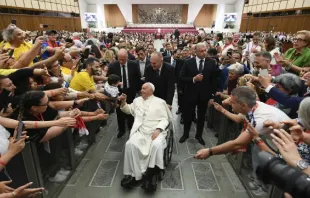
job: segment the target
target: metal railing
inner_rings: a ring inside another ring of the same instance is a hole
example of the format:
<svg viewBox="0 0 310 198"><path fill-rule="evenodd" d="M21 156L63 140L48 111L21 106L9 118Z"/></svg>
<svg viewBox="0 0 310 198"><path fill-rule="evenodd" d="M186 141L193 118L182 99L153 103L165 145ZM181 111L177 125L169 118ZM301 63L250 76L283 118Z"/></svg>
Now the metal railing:
<svg viewBox="0 0 310 198"><path fill-rule="evenodd" d="M227 155L227 159L232 166L246 190L250 197L257 198L255 197L276 198L282 198L283 192L274 186L268 185L268 191L265 196L258 196L254 194L252 190L250 190L248 183L253 181L249 176L253 175L252 164L251 152L252 144L250 143L247 147L247 152ZM222 113L215 110L213 106L208 107L208 120L207 125L209 129L210 127L214 131L218 133L218 145L234 139L240 135L244 123L240 124L236 123L228 118ZM231 112L231 107L225 107L225 109ZM222 101L216 101L220 104Z"/></svg>
<svg viewBox="0 0 310 198"><path fill-rule="evenodd" d="M24 150L13 158L8 164L6 168L7 173L13 182L11 186L16 188L29 182L33 182L31 188L42 187L46 189L40 196L42 198L48 198L57 197L65 186L74 172L76 168L83 158L89 148L96 140L96 133L105 121L93 121L85 124L89 132L89 136L86 136L88 143L88 147L84 150L82 155L76 157L74 150L75 149L74 145L75 141L74 134L79 132L78 131L74 131L70 128L66 129L63 134L49 141L52 152L53 152L52 147L58 147L63 155L64 152L67 156L63 157L66 159L65 164L71 171L66 180L56 185L48 181L49 175L53 175L64 163L63 161L56 159L55 161L55 156L51 157L44 150L42 143L38 144L30 141L26 143ZM93 111L98 108L96 101L87 101L82 109L88 111ZM60 156L56 154L57 157Z"/></svg>

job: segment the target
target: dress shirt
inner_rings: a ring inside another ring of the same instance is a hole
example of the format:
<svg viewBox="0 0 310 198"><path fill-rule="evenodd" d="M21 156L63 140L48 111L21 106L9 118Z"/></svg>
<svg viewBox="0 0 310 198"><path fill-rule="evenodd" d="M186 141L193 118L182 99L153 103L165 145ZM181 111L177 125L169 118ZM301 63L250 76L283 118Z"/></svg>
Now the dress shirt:
<svg viewBox="0 0 310 198"><path fill-rule="evenodd" d="M144 75L146 64L146 56L145 59L143 61L139 60L139 65L141 76L142 78Z"/></svg>
<svg viewBox="0 0 310 198"><path fill-rule="evenodd" d="M130 86L129 81L128 68L127 63L126 61L125 68L127 80L127 88L131 87ZM120 65L121 73L122 77L121 75L121 79L123 79L123 65ZM123 85L120 87L123 88Z"/></svg>
<svg viewBox="0 0 310 198"><path fill-rule="evenodd" d="M175 67L175 65L173 65L173 64L175 60L172 55L171 58L171 65Z"/></svg>
<svg viewBox="0 0 310 198"><path fill-rule="evenodd" d="M196 56L196 61L198 72L199 70L200 60L203 60L203 66L202 71L204 68L205 59L200 59L200 58Z"/></svg>

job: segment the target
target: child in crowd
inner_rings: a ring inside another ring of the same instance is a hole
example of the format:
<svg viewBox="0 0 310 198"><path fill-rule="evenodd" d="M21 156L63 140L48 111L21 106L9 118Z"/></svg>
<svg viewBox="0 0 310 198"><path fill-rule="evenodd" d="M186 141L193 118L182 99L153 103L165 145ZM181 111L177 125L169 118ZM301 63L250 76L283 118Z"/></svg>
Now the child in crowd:
<svg viewBox="0 0 310 198"><path fill-rule="evenodd" d="M105 109L106 113L112 113L117 104L117 100L119 93L118 87L120 82L120 77L114 74L112 74L108 76L108 79L104 86L104 95L105 95L110 98L109 99L104 101Z"/></svg>

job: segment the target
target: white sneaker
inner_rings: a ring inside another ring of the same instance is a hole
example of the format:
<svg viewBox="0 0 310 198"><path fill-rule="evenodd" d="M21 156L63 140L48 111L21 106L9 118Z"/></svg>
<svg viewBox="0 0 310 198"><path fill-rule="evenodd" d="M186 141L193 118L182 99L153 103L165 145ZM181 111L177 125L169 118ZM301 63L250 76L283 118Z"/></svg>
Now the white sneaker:
<svg viewBox="0 0 310 198"><path fill-rule="evenodd" d="M67 176L71 173L70 172L69 170L66 170L62 168L56 173L59 174Z"/></svg>
<svg viewBox="0 0 310 198"><path fill-rule="evenodd" d="M83 153L83 151L79 150L81 149L75 148L75 155L78 156L82 155Z"/></svg>
<svg viewBox="0 0 310 198"><path fill-rule="evenodd" d="M49 180L50 182L59 183L60 183L66 180L67 176L59 174L58 172L55 176L56 177L50 177Z"/></svg>

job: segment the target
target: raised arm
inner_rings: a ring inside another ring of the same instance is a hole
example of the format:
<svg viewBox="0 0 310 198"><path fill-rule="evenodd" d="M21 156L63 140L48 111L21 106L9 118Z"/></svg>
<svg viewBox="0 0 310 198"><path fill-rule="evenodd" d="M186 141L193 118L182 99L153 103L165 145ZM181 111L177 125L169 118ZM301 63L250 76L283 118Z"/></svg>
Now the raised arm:
<svg viewBox="0 0 310 198"><path fill-rule="evenodd" d="M17 69L23 68L29 66L29 65L35 58L38 53L39 49L40 51L42 40L43 42L43 37L38 37L35 42L35 43L27 52L23 54L20 58L12 67L12 68Z"/></svg>

